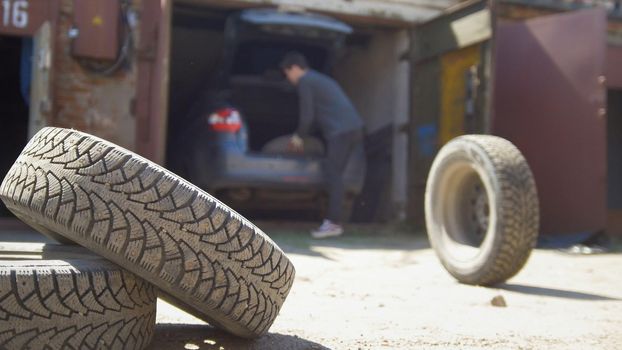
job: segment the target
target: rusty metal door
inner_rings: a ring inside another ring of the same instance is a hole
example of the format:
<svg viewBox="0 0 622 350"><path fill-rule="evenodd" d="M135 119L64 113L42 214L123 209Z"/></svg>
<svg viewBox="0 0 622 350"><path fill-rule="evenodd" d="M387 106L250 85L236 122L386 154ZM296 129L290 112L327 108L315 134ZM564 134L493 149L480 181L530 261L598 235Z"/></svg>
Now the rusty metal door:
<svg viewBox="0 0 622 350"><path fill-rule="evenodd" d="M519 23L500 23L496 30L495 67L492 133L513 141L526 157L534 173L538 189L541 208L541 233L546 234L565 234L596 231L604 229L606 224L606 134L605 107L606 92L603 79L606 47L606 16L604 10L592 9L570 13L543 17Z"/></svg>

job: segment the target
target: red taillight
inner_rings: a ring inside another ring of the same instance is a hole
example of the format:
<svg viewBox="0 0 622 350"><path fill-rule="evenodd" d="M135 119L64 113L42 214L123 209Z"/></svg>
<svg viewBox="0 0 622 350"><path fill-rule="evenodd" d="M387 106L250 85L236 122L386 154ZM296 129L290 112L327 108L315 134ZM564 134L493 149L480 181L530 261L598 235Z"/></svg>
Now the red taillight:
<svg viewBox="0 0 622 350"><path fill-rule="evenodd" d="M236 109L232 108L222 108L211 114L208 118L208 124L212 130L219 132L227 132L234 133L240 130L241 126L242 126L241 121L240 113Z"/></svg>

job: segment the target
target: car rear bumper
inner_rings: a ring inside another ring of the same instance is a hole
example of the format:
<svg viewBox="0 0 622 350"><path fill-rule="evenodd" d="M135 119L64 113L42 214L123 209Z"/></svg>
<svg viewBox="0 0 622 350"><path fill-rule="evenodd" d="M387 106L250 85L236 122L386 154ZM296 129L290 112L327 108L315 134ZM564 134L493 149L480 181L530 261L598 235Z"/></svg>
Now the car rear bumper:
<svg viewBox="0 0 622 350"><path fill-rule="evenodd" d="M250 188L308 190L319 190L323 188L323 173L321 159L307 159L296 157L279 157L256 154L245 154L227 153L211 159L216 162L206 170L208 180L207 187L211 190L219 190L225 188L245 187Z"/></svg>
<svg viewBox="0 0 622 350"><path fill-rule="evenodd" d="M243 152L232 147L208 147L197 151L194 155L191 167L191 180L199 186L211 192L215 192L225 189L236 189L240 188L255 189L315 192L325 190L324 162L322 158L294 156L282 156L267 154ZM358 194L362 188L364 176L364 163L362 167L348 166L344 177L346 192Z"/></svg>

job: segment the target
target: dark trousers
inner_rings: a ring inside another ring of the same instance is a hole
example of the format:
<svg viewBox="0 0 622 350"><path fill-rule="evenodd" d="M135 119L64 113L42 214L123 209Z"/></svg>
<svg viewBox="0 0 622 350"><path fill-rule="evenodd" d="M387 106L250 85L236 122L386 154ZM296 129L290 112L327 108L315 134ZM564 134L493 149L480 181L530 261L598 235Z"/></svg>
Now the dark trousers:
<svg viewBox="0 0 622 350"><path fill-rule="evenodd" d="M344 174L348 163L354 149L362 142L363 134L362 130L358 129L342 133L327 139L327 156L325 169L327 178L327 187L329 196L327 217L326 218L335 223L340 223L342 218L342 212L345 195L345 191Z"/></svg>

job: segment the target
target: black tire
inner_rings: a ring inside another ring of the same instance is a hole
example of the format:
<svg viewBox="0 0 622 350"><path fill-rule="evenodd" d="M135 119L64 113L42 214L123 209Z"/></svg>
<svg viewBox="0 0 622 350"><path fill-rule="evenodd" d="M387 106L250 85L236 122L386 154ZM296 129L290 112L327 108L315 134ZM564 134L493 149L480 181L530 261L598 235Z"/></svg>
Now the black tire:
<svg viewBox="0 0 622 350"><path fill-rule="evenodd" d="M484 135L469 135L455 138L442 148L433 163L427 182L425 201L426 226L431 244L440 260L449 273L462 283L478 285L492 285L503 282L518 273L526 262L536 244L539 227L539 207L536 187L530 168L521 153L512 143L499 137Z"/></svg>
<svg viewBox="0 0 622 350"><path fill-rule="evenodd" d="M255 226L208 194L159 166L125 149L93 136L76 131L58 128L44 128L31 140L5 178L0 189L0 197L13 212L17 212L27 222L45 227L80 244L144 278L158 287L170 302L217 327L243 337L254 337L264 334L272 324L293 283L294 267L277 245Z"/></svg>
<svg viewBox="0 0 622 350"><path fill-rule="evenodd" d="M3 260L0 253L0 349L144 349L150 343L154 333L156 318L156 289L147 282L103 259L80 260Z"/></svg>

